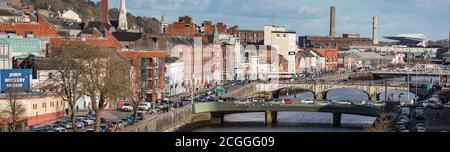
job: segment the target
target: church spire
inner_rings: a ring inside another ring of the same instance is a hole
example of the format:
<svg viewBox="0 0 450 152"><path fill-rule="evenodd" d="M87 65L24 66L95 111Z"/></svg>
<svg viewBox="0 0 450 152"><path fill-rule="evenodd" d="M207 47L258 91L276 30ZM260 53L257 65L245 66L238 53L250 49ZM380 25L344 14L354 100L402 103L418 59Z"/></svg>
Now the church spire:
<svg viewBox="0 0 450 152"><path fill-rule="evenodd" d="M119 27L117 27L121 30L128 30L127 15L126 4L125 6L126 1L124 0L120 0L121 4L120 2L120 8L119 12L120 10L119 21Z"/></svg>

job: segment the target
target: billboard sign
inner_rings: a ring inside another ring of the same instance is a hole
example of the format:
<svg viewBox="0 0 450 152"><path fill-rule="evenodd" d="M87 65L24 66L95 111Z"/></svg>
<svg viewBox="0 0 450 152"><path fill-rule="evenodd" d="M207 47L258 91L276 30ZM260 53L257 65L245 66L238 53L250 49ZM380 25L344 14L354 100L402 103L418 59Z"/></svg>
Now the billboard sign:
<svg viewBox="0 0 450 152"><path fill-rule="evenodd" d="M28 91L30 90L32 74L32 70L30 69L1 69L0 72L0 92L5 93L7 90L12 89L22 91Z"/></svg>

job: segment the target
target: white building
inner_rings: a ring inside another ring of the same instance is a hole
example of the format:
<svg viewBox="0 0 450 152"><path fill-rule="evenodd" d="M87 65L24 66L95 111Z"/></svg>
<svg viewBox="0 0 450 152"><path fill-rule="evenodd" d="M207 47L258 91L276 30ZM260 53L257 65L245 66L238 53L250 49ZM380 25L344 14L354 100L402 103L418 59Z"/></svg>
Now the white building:
<svg viewBox="0 0 450 152"><path fill-rule="evenodd" d="M267 25L265 26L264 27L264 45L270 45L279 51L278 52L278 53L288 60L288 71L284 71L287 72L295 72L295 54L297 50L296 39L296 32L292 31L287 31L285 27L275 26L271 25Z"/></svg>
<svg viewBox="0 0 450 152"><path fill-rule="evenodd" d="M310 54L312 54L315 58L315 66L314 64L312 65L316 72L318 72L323 71L326 67L326 60L324 56L323 56L319 53L313 50L308 50Z"/></svg>
<svg viewBox="0 0 450 152"><path fill-rule="evenodd" d="M178 59L178 58L169 57L165 59L166 75L165 75L167 80L168 78L168 84L166 81L166 93L170 94L170 96L179 95L177 94L185 93L187 88L185 88L184 71L184 66L185 66L184 62Z"/></svg>
<svg viewBox="0 0 450 152"><path fill-rule="evenodd" d="M71 10L69 10L65 11L64 13L62 13L60 17L63 19L70 20L78 22L81 22L82 20L78 14Z"/></svg>
<svg viewBox="0 0 450 152"><path fill-rule="evenodd" d="M245 77L245 65L244 60L245 56L244 53L244 49L245 48L241 47L241 43L240 38L232 35L228 35L221 34L219 37L220 42L223 47L224 51L223 58L224 56L226 64L225 62L221 64L225 64L224 69L225 74L223 79L228 80L242 80L243 77Z"/></svg>

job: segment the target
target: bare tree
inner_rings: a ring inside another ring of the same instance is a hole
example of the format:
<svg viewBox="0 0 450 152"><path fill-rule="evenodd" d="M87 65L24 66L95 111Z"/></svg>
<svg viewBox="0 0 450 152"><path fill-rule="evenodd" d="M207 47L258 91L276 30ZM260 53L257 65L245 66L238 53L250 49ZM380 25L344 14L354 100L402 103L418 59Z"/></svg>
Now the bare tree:
<svg viewBox="0 0 450 152"><path fill-rule="evenodd" d="M84 90L84 94L90 97L92 104L91 104L96 116L95 124L94 129L97 133L99 131L101 112L105 109L108 104L114 102L118 97L122 97L126 96L128 86L124 85L130 80L130 63L126 60L121 57L115 50L109 48L91 47L87 47L85 50L82 64L84 65L84 69L82 73L82 83Z"/></svg>
<svg viewBox="0 0 450 152"><path fill-rule="evenodd" d="M133 108L133 120L132 124L134 124L136 121L137 117L138 109L141 103L144 102L145 96L145 91L144 87L141 86L139 82L135 81L131 81L130 86L128 92L130 103Z"/></svg>
<svg viewBox="0 0 450 152"><path fill-rule="evenodd" d="M377 117L377 119L371 127L366 129L367 132L392 132L392 126L391 128L392 121L389 114L383 113L383 115L382 113L378 119Z"/></svg>
<svg viewBox="0 0 450 152"><path fill-rule="evenodd" d="M83 54L87 46L79 45L62 44L57 47L53 48L51 53L49 54L50 64L56 72L52 78L53 79L48 80L49 85L54 85L59 88L55 91L62 99L64 101L68 103L70 112L70 118L75 132L77 132L76 119L76 113L77 115L76 106L76 101L81 95L83 89L81 85L81 78L84 66L80 62L80 55Z"/></svg>
<svg viewBox="0 0 450 152"><path fill-rule="evenodd" d="M22 90L21 92L20 88L8 88L6 91L6 96L8 100L7 99L6 105L6 109L5 109L0 113L7 116L9 120L8 121L8 130L11 132L16 132L17 127L17 123L20 116L21 116L26 113L25 112L26 110L24 105L18 99L22 97L23 97Z"/></svg>

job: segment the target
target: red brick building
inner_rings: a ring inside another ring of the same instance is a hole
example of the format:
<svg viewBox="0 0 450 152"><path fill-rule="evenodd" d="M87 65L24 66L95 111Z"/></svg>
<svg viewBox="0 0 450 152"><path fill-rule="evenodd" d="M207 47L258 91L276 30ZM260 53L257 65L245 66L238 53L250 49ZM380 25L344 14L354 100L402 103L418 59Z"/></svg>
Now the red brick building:
<svg viewBox="0 0 450 152"><path fill-rule="evenodd" d="M313 49L315 50L323 56L325 57L325 71L337 71L338 69L338 58L339 60L338 53L338 48L329 48L325 49Z"/></svg>
<svg viewBox="0 0 450 152"><path fill-rule="evenodd" d="M196 24L192 22L192 18L188 16L182 16L184 17L179 17L179 21L169 25L166 34L171 35L182 36L191 37L198 33L197 25Z"/></svg>
<svg viewBox="0 0 450 152"><path fill-rule="evenodd" d="M49 25L49 24L44 17L40 16L37 17L37 22L27 23L18 23L6 25L0 25L0 33L14 33L21 36L25 36L28 34L32 34L36 37L46 36L51 37L57 37L58 35L56 28L53 27Z"/></svg>
<svg viewBox="0 0 450 152"><path fill-rule="evenodd" d="M63 38L59 37L55 38L50 38L50 41L52 45L57 46L61 44L61 43L72 44L84 44L101 47L111 47L117 50L117 51L122 50L122 47L119 41L113 36L108 32L104 32L104 37L100 37L101 34L94 30L94 31L91 38Z"/></svg>
<svg viewBox="0 0 450 152"><path fill-rule="evenodd" d="M159 99L164 98L164 93L165 63L166 51L118 51L119 54L126 59L130 60L135 68L136 76L136 80L145 87L147 92L146 101L151 102L155 102Z"/></svg>

